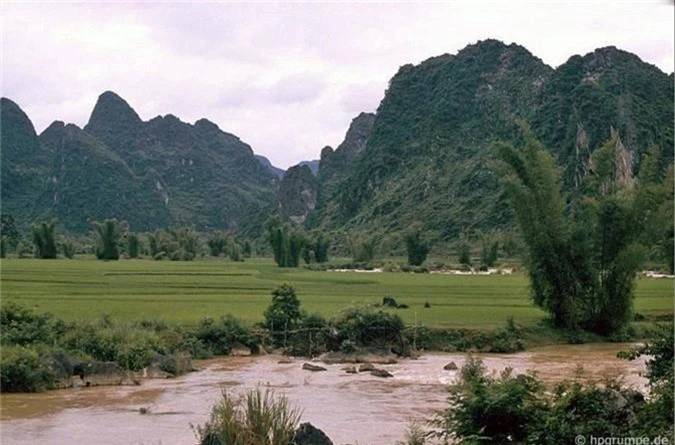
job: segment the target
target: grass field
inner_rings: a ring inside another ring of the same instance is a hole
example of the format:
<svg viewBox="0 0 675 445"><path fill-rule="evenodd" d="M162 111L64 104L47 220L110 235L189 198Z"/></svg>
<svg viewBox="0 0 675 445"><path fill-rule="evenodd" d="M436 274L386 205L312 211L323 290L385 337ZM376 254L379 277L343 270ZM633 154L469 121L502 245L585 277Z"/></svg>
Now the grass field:
<svg viewBox="0 0 675 445"><path fill-rule="evenodd" d="M504 276L461 276L397 273L316 272L303 269L280 269L269 260L250 260L244 263L235 263L225 260L210 260L190 262L162 262L147 260L129 260L106 262L90 259L60 260L2 259L1 292L3 302L15 302L40 311L50 312L67 320L85 320L97 318L104 314L124 320L157 319L191 325L206 317L216 317L228 313L250 323L261 321L263 312L271 300L270 292L284 282L294 286L304 308L310 312L317 312L329 318L350 306L381 303L384 294L410 306L407 310L397 310L407 324L417 323L430 327L460 327L489 328L503 326L507 317L512 316L516 322L525 325L535 324L545 316L544 312L532 306L528 293L526 276L519 274ZM637 287L635 305L636 311L645 315L673 314L673 281L666 279L639 279ZM432 308L424 308L425 302L429 302Z"/></svg>

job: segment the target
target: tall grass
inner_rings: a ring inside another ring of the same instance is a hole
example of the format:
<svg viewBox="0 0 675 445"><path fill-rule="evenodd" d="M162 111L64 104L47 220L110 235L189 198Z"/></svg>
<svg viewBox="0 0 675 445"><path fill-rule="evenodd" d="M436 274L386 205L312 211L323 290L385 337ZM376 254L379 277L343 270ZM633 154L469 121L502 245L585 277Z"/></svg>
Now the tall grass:
<svg viewBox="0 0 675 445"><path fill-rule="evenodd" d="M270 389L264 389L258 387L248 390L243 397L237 397L223 391L220 401L216 403L212 409L210 420L203 426L196 427L196 431L200 445L288 445L292 441L301 416L300 411L289 403L288 399L284 396L278 396Z"/></svg>

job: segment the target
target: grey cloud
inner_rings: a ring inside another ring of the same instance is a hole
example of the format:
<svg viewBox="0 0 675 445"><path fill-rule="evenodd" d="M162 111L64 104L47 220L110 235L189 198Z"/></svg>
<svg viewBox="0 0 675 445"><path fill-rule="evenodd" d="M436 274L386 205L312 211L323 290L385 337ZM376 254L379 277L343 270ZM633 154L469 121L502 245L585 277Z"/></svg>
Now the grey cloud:
<svg viewBox="0 0 675 445"><path fill-rule="evenodd" d="M273 103L288 104L310 101L314 99L320 95L326 86L326 82L315 76L302 73L293 75L280 79L267 89L266 98Z"/></svg>

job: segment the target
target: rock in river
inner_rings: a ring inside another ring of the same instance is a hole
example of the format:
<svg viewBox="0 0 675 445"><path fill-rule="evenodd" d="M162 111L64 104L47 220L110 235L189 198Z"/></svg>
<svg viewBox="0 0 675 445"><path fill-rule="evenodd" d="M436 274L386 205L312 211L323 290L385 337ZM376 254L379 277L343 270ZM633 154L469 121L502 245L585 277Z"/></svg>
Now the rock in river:
<svg viewBox="0 0 675 445"><path fill-rule="evenodd" d="M327 369L323 367L316 365L315 365L308 363L304 363L302 367L302 369L315 372L320 371L326 371Z"/></svg>

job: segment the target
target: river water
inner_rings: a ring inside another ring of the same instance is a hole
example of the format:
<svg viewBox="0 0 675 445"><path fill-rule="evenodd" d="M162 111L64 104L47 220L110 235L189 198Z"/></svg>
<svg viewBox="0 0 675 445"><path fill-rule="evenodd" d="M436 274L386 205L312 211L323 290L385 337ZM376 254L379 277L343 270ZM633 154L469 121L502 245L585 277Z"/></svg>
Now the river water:
<svg viewBox="0 0 675 445"><path fill-rule="evenodd" d="M466 358L464 354L427 354L415 360L403 360L397 364L376 366L393 374L394 378L382 379L365 373L346 374L343 365L322 365L329 369L322 373L301 370L303 360L295 360L291 363L279 363L280 356L230 357L198 362L201 371L173 379L144 381L141 386L96 387L54 391L38 394L9 394L0 396L0 441L3 445L26 444L69 445L86 444L115 445L189 445L198 443L190 425L200 425L208 419L210 408L223 390L239 392L246 388L263 385L287 396L302 412L302 422L308 421L323 430L336 444L389 445L403 439L408 423L414 419L425 421L447 406L447 385L454 382L458 372L442 370L452 360L461 368ZM488 368L497 372L509 366L519 373L534 368L545 382L551 383L575 377L582 366L587 378L600 379L606 376L621 376L635 388L644 389L647 381L639 374L644 372L644 358L630 362L616 359L616 352L631 346L626 344L592 344L588 345L557 345L509 355L479 354ZM140 414L140 408L148 408L148 414Z"/></svg>

